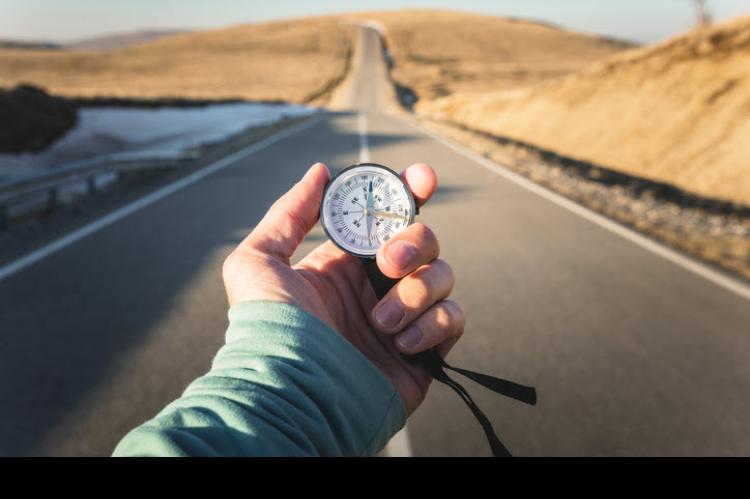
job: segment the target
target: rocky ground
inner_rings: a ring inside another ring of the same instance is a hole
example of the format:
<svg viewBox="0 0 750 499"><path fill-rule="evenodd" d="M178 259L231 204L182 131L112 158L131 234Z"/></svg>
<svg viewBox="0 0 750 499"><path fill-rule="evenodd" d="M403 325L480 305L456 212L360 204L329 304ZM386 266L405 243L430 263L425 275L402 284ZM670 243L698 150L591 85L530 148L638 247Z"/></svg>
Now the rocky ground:
<svg viewBox="0 0 750 499"><path fill-rule="evenodd" d="M77 121L77 113L76 106L66 99L51 96L39 88L28 85L21 85L12 89L6 90L0 89L0 152L40 151L73 127Z"/></svg>

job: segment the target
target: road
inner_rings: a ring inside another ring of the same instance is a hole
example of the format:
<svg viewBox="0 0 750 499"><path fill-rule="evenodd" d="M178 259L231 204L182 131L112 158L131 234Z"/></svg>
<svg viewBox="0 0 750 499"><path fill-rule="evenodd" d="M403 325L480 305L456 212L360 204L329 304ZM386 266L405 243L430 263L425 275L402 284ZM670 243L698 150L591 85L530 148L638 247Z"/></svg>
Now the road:
<svg viewBox="0 0 750 499"><path fill-rule="evenodd" d="M178 395L190 381L207 370L226 328L226 305L220 277L221 261L261 217L269 205L318 159L336 170L366 158L400 169L415 161L426 161L437 169L441 187L419 217L440 236L443 257L454 267L457 277L455 299L464 305L468 319L466 335L450 356L455 364L537 386L540 398L537 407L528 407L466 384L509 448L517 455L733 455L750 453L750 309L746 285L730 281L649 246L605 223L542 193L411 125L408 119L382 112L389 97L377 33L363 28L351 75L338 100L350 98L350 111L324 113L280 137L222 161L207 172L126 210L5 274L0 282L0 454L107 455L129 429L149 418ZM436 385L409 423L405 443L414 455L489 455L479 424L449 389ZM317 227L298 250L301 255L325 240Z"/></svg>

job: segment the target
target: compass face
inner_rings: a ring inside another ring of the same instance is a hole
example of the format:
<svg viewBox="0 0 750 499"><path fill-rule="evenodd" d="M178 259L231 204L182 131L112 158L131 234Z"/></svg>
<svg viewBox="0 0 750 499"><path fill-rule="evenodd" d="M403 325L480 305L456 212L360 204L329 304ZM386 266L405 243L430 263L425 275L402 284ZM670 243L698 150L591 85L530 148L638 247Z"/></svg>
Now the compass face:
<svg viewBox="0 0 750 499"><path fill-rule="evenodd" d="M408 187L399 175L388 168L381 165L368 163L349 167L343 171L332 180L325 191L321 208L321 222L330 239L343 250L356 256L373 257L384 243L413 222L415 205L413 197Z"/></svg>

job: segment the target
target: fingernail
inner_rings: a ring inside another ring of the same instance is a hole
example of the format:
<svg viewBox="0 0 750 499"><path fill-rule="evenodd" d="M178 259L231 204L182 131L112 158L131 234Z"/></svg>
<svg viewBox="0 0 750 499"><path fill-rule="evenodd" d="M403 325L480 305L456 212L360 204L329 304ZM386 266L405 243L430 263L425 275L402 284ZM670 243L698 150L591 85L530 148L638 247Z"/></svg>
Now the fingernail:
<svg viewBox="0 0 750 499"><path fill-rule="evenodd" d="M308 175L312 173L313 171L321 166L325 168L327 173L328 171L328 170L326 166L322 163L321 162L317 162L310 166L305 175Z"/></svg>
<svg viewBox="0 0 750 499"><path fill-rule="evenodd" d="M403 241L395 241L386 248L385 255L388 261L397 268L402 269L407 267L416 254L417 250L415 246L411 243Z"/></svg>
<svg viewBox="0 0 750 499"><path fill-rule="evenodd" d="M401 348L406 349L413 349L422 341L423 335L421 330L418 326L414 324L408 328L397 337L396 341Z"/></svg>
<svg viewBox="0 0 750 499"><path fill-rule="evenodd" d="M389 300L380 305L380 306L375 312L375 319L383 328L393 328L401 321L405 314L405 310L401 303L395 300Z"/></svg>

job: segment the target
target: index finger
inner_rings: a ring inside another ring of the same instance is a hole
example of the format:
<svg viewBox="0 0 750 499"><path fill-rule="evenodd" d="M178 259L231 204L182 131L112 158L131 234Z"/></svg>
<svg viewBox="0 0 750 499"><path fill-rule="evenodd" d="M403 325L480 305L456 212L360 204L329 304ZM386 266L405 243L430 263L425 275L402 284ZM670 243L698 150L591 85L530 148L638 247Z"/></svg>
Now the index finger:
<svg viewBox="0 0 750 499"><path fill-rule="evenodd" d="M437 175L433 168L426 164L427 163L415 163L406 168L401 174L413 194L417 206L421 206L425 204L433 194L437 187Z"/></svg>

